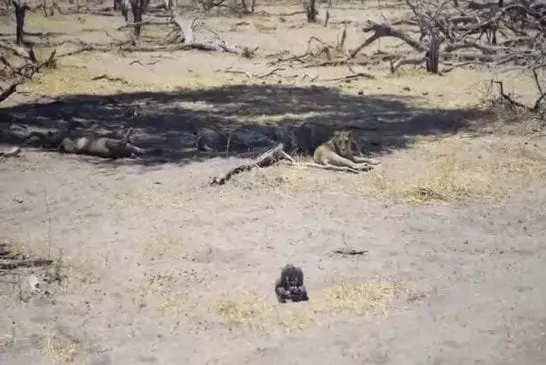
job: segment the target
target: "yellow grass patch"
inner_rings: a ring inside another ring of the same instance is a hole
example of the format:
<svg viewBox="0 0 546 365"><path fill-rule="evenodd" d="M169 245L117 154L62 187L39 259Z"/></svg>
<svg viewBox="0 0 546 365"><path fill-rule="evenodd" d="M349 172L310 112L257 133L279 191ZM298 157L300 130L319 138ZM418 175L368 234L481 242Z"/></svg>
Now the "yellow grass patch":
<svg viewBox="0 0 546 365"><path fill-rule="evenodd" d="M249 293L234 293L227 297L218 300L211 306L210 310L224 321L229 328L242 327L258 332L265 331L269 333L275 329L290 333L304 331L309 328L332 322L337 318L345 315L362 317L370 319L387 315L394 298L398 297L409 300L410 296L414 291L400 283L384 281L370 281L361 283L342 284L336 285L324 291L310 294L310 300L306 302L282 304L277 303L276 298L269 298L265 299Z"/></svg>
<svg viewBox="0 0 546 365"><path fill-rule="evenodd" d="M43 353L49 356L55 364L61 364L72 363L75 357L81 349L81 344L77 340L61 334L51 334L44 337L40 343L40 347Z"/></svg>
<svg viewBox="0 0 546 365"><path fill-rule="evenodd" d="M218 300L212 307L212 311L223 319L230 329L231 327L244 324L252 329L257 330L261 329L264 325L271 317L274 311L273 305L267 301L249 294L239 294L237 299L226 298Z"/></svg>
<svg viewBox="0 0 546 365"><path fill-rule="evenodd" d="M362 316L369 318L386 316L393 299L397 296L406 295L411 291L400 283L393 282L371 281L370 282L350 284L342 284L334 287L327 291L320 299L322 305L318 306L317 310L323 313L343 313L351 315Z"/></svg>
<svg viewBox="0 0 546 365"><path fill-rule="evenodd" d="M370 181L373 191L384 198L423 202L435 200L448 201L470 199L490 199L494 200L508 198L528 188L532 183L540 183L546 176L546 156L530 144L526 145L524 140L511 137L489 137L489 140L474 141L470 138L451 137L438 141L422 141L409 150L396 152L392 161L388 161L387 166L372 171L361 179ZM362 191L367 190L366 185L360 181L356 188Z"/></svg>

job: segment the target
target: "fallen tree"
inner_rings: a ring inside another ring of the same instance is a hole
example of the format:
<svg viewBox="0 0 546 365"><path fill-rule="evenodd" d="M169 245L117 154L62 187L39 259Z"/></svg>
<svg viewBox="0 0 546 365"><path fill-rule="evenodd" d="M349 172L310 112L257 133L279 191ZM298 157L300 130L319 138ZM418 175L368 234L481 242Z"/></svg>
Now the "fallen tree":
<svg viewBox="0 0 546 365"><path fill-rule="evenodd" d="M217 33L215 33L215 38L207 40L196 40L194 33L197 27L201 26L202 22L195 18L190 21L186 21L179 16L172 13L170 23L173 28L166 37L168 39L169 43L180 44L183 49L195 49L205 51L210 51L231 53L240 55L244 57L249 58L253 56L257 48L251 50L249 47L237 45L220 38Z"/></svg>
<svg viewBox="0 0 546 365"><path fill-rule="evenodd" d="M353 49L344 49L347 30L346 25L342 30L341 36L336 45L326 43L312 36L307 44L307 50L301 55L284 55L275 57L268 65L273 66L285 64L302 68L353 64L370 65L388 61L391 74L404 65L423 65L428 72L438 74L443 72L440 67L442 63L449 66L444 72L448 72L456 67L463 67L472 63L492 67L511 63L518 66L527 66L539 63L546 45L546 5L539 2L508 4L506 1L479 7L472 2L458 2L448 1L433 4L422 0L415 1L405 0L412 14L409 18L391 22L378 23L369 19L361 30L365 33L373 33ZM363 55L361 51L384 37L396 38L416 54L410 56L380 51L370 55Z"/></svg>

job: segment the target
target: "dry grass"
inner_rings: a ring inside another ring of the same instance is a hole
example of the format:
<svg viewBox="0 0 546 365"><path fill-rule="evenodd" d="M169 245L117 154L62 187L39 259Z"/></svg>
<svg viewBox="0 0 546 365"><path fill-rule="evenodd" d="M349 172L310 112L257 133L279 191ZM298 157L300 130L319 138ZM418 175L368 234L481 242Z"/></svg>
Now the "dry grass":
<svg viewBox="0 0 546 365"><path fill-rule="evenodd" d="M191 307L192 303L180 293L175 284L177 277L177 268L173 266L171 270L163 271L159 274L151 275L150 273L145 280L132 280L129 284L127 291L141 307L149 306L159 311L165 315L177 315L184 312L191 313L193 309Z"/></svg>
<svg viewBox="0 0 546 365"><path fill-rule="evenodd" d="M436 200L449 201L471 199L479 199L500 200L509 198L533 184L540 183L546 175L546 156L539 150L528 144L521 138L492 136L480 138L482 143L478 144L478 141L455 136L438 141L423 141L407 152L399 152L396 160L389 164L389 168L370 174L373 188L378 195L385 198L421 202ZM488 138L490 142L483 147L484 138Z"/></svg>
<svg viewBox="0 0 546 365"><path fill-rule="evenodd" d="M177 258L173 254L176 250L180 244L180 240L168 235L161 235L152 238L143 242L145 251L146 254L152 256L162 256L167 255L172 258Z"/></svg>
<svg viewBox="0 0 546 365"><path fill-rule="evenodd" d="M31 83L27 83L21 86L21 91L31 92L38 95L45 95L51 97L57 97L77 94L98 95L105 95L135 91L154 90L153 86L144 84L134 83L123 84L119 81L110 81L105 79L95 80L91 79L102 75L90 72L83 68L60 65L55 69L45 74L35 82ZM72 85L68 89L66 85ZM110 77L115 77L115 75L110 75Z"/></svg>
<svg viewBox="0 0 546 365"><path fill-rule="evenodd" d="M394 298L404 295L409 295L410 290L400 283L395 282L373 281L353 284L342 284L334 287L327 291L320 300L324 303L318 306L317 311L324 313L328 313L347 314L355 316L362 316L368 318L379 317L383 317L388 314L388 310Z"/></svg>
<svg viewBox="0 0 546 365"><path fill-rule="evenodd" d="M528 143L529 137L505 136L501 135L473 136L457 135L437 139L423 138L411 144L408 149L397 151L380 159L383 164L371 171L357 175L319 170L301 165L289 166L284 165L265 169L257 169L235 178L236 183L251 188L276 192L280 197L289 198L302 193L315 193L314 198L320 200L323 192L350 195L370 194L381 199L396 200L416 203L476 200L503 201L542 183L546 175L546 153L532 143Z"/></svg>
<svg viewBox="0 0 546 365"><path fill-rule="evenodd" d="M243 327L256 332L269 332L275 328L287 333L299 332L334 321L337 317L347 315L369 319L386 316L392 307L392 301L396 298L404 298L408 300L414 291L399 283L384 281L372 281L361 283L347 283L336 285L322 292L310 293L310 302L281 304L272 301L272 298L264 299L249 293L238 293L236 298L228 297L217 300L210 309L215 315L219 316L230 329L237 327Z"/></svg>
<svg viewBox="0 0 546 365"><path fill-rule="evenodd" d="M222 318L226 325L230 328L244 324L254 330L260 330L270 319L274 312L274 308L272 304L266 300L257 297L248 293L238 293L237 299L225 298L220 299L212 305L211 311Z"/></svg>
<svg viewBox="0 0 546 365"><path fill-rule="evenodd" d="M45 336L42 340L40 345L42 352L50 357L54 364L61 364L72 363L80 350L81 349L81 345L78 340L69 337L59 333L57 334L52 334Z"/></svg>

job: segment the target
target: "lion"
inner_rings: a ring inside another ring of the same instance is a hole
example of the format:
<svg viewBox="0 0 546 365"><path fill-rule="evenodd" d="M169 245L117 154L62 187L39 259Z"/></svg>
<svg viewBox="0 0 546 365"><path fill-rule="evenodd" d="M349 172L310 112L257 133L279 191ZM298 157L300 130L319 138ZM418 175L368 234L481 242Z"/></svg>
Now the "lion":
<svg viewBox="0 0 546 365"><path fill-rule="evenodd" d="M59 147L59 152L96 156L106 158L119 158L139 156L147 152L147 151L130 143L130 136L133 131L131 127L122 139L103 137L92 137L86 136L73 139L68 137L63 140Z"/></svg>
<svg viewBox="0 0 546 365"><path fill-rule="evenodd" d="M354 142L351 131L342 131L336 130L330 139L316 148L313 155L313 159L318 165L335 170L343 170L352 172L367 171L371 170L373 166L379 164L378 160L353 155L352 146Z"/></svg>
<svg viewBox="0 0 546 365"><path fill-rule="evenodd" d="M72 131L78 127L78 124L74 123L71 123L63 130L42 132L36 131L31 132L28 137L22 144L29 145L33 145L38 146L45 149L54 150L58 149L61 144L65 138L68 138Z"/></svg>

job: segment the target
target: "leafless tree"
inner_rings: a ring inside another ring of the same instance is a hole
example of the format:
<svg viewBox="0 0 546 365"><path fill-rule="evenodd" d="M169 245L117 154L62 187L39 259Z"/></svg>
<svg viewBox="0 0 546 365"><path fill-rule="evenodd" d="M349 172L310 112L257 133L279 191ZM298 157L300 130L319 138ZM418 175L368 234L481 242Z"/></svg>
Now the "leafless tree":
<svg viewBox="0 0 546 365"><path fill-rule="evenodd" d="M129 0L130 2L131 11L133 16L133 21L135 25L133 29L133 33L136 39L140 38L142 27L142 18L147 9L149 4L149 0Z"/></svg>
<svg viewBox="0 0 546 365"><path fill-rule="evenodd" d="M25 17L28 6L24 0L12 0L12 3L15 9L16 21L16 44L20 46L24 45L23 44L24 28Z"/></svg>
<svg viewBox="0 0 546 365"><path fill-rule="evenodd" d="M316 0L303 0L303 6L306 13L308 23L314 23L317 21L316 17L318 13L316 10L316 5L315 7Z"/></svg>

